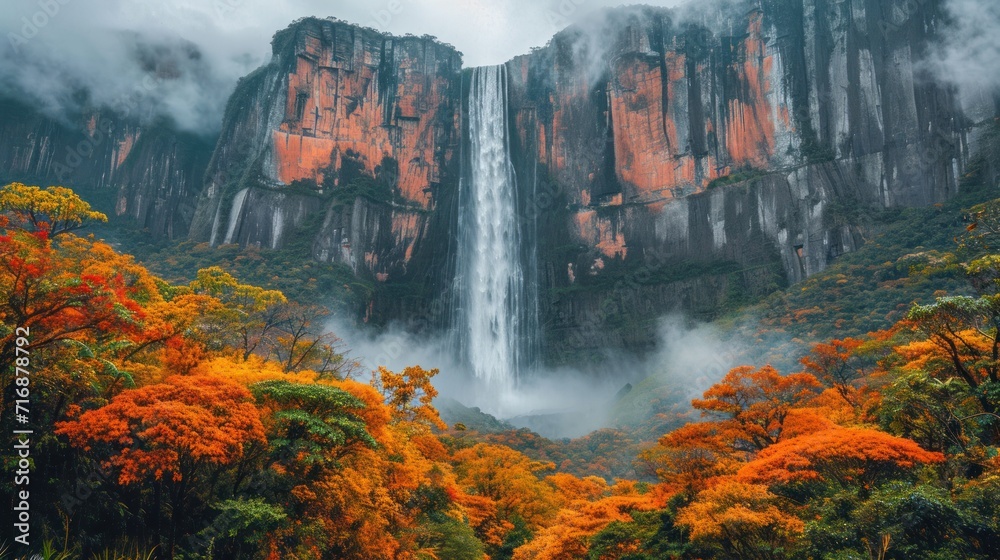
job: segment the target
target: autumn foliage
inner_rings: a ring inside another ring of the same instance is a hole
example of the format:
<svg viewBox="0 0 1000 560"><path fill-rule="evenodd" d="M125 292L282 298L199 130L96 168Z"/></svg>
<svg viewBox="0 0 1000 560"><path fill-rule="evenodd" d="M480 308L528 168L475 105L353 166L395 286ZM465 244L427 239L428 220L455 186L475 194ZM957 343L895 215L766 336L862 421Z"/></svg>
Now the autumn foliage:
<svg viewBox="0 0 1000 560"><path fill-rule="evenodd" d="M246 446L253 442L264 442L264 429L257 411L246 388L217 377L197 376L173 376L162 383L125 391L113 398L108 405L84 413L77 419L57 424L56 434L67 436L72 444L86 452L103 443L112 449L107 462L117 470L119 484L134 484L148 477L179 482L196 476L196 468L230 464L241 457Z"/></svg>
<svg viewBox="0 0 1000 560"><path fill-rule="evenodd" d="M485 435L445 424L435 405L437 369L378 367L367 379L323 323L330 311L289 301L282 292L242 283L222 267L203 268L189 284L169 284L101 241L73 232L102 216L68 190L14 184L0 190L0 378L6 398L16 389L17 326L31 329L33 424L41 436L34 444L32 490L40 495L36 516L39 538L75 557L116 557L125 542L158 558L433 560L624 560L736 558L991 558L1000 545L1000 464L997 454L1000 396L999 259L977 259L968 267L976 297L945 298L913 309L905 321L884 332L817 343L801 361L801 371L781 371L769 365L735 367L679 413L656 424L676 426L643 442L626 428L603 429L568 443L553 442L524 429ZM0 412L10 415L10 397Z"/></svg>
<svg viewBox="0 0 1000 560"><path fill-rule="evenodd" d="M920 464L941 463L945 457L941 454L924 450L911 440L896 437L877 430L863 428L835 427L830 429L800 436L783 441L763 451L739 471L738 476L742 480L773 485L810 481L834 482L845 488L870 488Z"/></svg>

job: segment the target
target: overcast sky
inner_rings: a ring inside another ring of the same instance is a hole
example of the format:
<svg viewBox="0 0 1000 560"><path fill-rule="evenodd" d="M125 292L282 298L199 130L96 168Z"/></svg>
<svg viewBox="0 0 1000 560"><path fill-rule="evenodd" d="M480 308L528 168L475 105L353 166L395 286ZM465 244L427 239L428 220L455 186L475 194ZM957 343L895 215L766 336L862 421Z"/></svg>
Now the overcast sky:
<svg viewBox="0 0 1000 560"><path fill-rule="evenodd" d="M39 40L57 40L63 30L70 30L75 35L81 26L97 31L115 29L169 31L200 44L205 43L221 49L230 57L247 52L259 60L266 55L272 34L302 16L335 17L393 33L432 34L464 52L466 66L501 63L536 46L544 45L553 34L584 13L601 7L621 5L621 0L105 0L99 3L83 0L48 0L65 4L39 36ZM17 29L25 16L29 18L41 8L36 0L6 0L0 18L5 29ZM647 0L641 3L666 6L678 5L682 0Z"/></svg>
<svg viewBox="0 0 1000 560"><path fill-rule="evenodd" d="M169 114L184 129L210 133L219 126L223 106L237 79L268 61L272 34L304 16L335 17L395 34L433 35L463 51L465 66L498 64L545 44L553 34L592 10L623 3L619 0L105 0L5 0L0 15L0 30L7 39L0 43L0 92L28 99L51 116L72 114L81 90L90 91L89 104L122 107L120 100L140 90L145 115ZM138 42L174 48L181 78L147 87L149 71L137 61ZM178 45L178 37L196 45L201 54L197 59L188 58ZM649 0L645 3L668 6L679 4L682 0Z"/></svg>
<svg viewBox="0 0 1000 560"><path fill-rule="evenodd" d="M79 103L79 91L90 91L89 104L111 105L140 88L149 114L170 114L182 128L210 133L219 126L223 106L237 79L269 60L271 35L303 16L335 17L396 34L433 35L462 51L466 67L500 63L546 43L553 34L595 9L623 4L622 0L99 0L1 0L0 29L7 40L0 41L0 92L26 98L51 115L70 113ZM939 74L959 82L973 76L991 83L1000 83L1000 0L944 0L958 20L933 61ZM149 70L139 62L140 43L164 46L178 60L178 79L148 87ZM726 0L694 0L691 4L696 11L718 11L710 4ZM188 57L177 38L197 46L200 57ZM644 0L646 4L677 6L684 0Z"/></svg>

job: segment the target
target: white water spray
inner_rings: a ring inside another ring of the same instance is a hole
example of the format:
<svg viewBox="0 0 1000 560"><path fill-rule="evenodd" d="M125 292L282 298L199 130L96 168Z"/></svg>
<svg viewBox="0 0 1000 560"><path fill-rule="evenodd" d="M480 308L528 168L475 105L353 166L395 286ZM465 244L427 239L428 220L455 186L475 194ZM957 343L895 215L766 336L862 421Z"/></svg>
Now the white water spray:
<svg viewBox="0 0 1000 560"><path fill-rule="evenodd" d="M457 317L461 349L475 376L496 389L510 389L530 359L527 351L536 332L528 332L536 306L528 305L521 253L516 184L510 153L508 132L505 66L473 68L469 96L468 125L471 153L468 161L470 167L463 180L460 201L458 271L458 290L460 301Z"/></svg>
<svg viewBox="0 0 1000 560"><path fill-rule="evenodd" d="M250 189L242 189L235 195L230 213L227 232L223 243L228 244L232 243L247 194Z"/></svg>

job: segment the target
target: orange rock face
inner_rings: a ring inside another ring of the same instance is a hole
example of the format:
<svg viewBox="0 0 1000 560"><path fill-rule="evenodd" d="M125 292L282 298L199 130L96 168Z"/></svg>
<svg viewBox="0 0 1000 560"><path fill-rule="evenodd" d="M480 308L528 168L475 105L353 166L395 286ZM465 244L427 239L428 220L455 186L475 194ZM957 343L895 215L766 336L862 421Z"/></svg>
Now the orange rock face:
<svg viewBox="0 0 1000 560"><path fill-rule="evenodd" d="M593 210L581 210L574 215L574 221L577 236L585 242L596 248L604 255L609 258L625 258L628 252L624 234L618 226L612 219L600 216Z"/></svg>
<svg viewBox="0 0 1000 560"><path fill-rule="evenodd" d="M618 178L626 185L635 189L632 198L647 202L673 198L701 189L718 176L718 169L712 157L698 158L691 154L688 141L678 136L678 121L690 118L681 104L687 94L686 56L668 51L663 57L667 75L665 80L662 68L637 57L618 63L616 86L611 89L611 109L614 126L614 144ZM703 173L698 173L699 165L703 166ZM689 126L696 123L684 123Z"/></svg>
<svg viewBox="0 0 1000 560"><path fill-rule="evenodd" d="M413 213L406 213L398 212L393 214L392 225L392 232L395 243L395 247L402 248L404 255L404 262L409 262L412 257L414 248L416 242L421 236L423 228L423 221L420 215Z"/></svg>
<svg viewBox="0 0 1000 560"><path fill-rule="evenodd" d="M706 59L688 60L684 36L667 37L659 51L637 39L609 58L606 95L606 107L594 107L595 84L582 77L579 68L567 70L560 56L551 56L551 68L540 69L549 74L546 98L534 100L534 106L520 108L517 117L519 127L533 126L532 132L522 132L522 138L536 146L538 161L548 168L549 176L568 184L568 201L585 206L609 203L608 197L619 189L627 202L644 204L656 211L672 199L703 191L711 181L744 167L768 168L776 152L776 127L789 131L792 126L787 105L775 97L771 82L776 62L766 43L761 12L748 14L746 33L737 42L722 42L715 49L732 49L713 60L729 60L724 67L713 67ZM605 184L599 192L591 192L602 157L585 153L601 147L603 139L595 137L590 144L571 141L585 128L600 129L600 115L588 122L580 115L589 111L604 111L613 143L614 175L619 185L610 190ZM511 72L528 83L532 62L528 56L511 61Z"/></svg>
<svg viewBox="0 0 1000 560"><path fill-rule="evenodd" d="M793 130L789 108L780 81L782 73L775 45L769 46L762 12L747 13L743 29L702 44L687 44L695 39L661 19L637 19L609 41L611 51L601 54L607 62L595 72L588 54L579 54L575 38L555 42L535 55L517 58L509 64L510 73L525 92L513 94L521 144L531 146L549 179L560 184L569 204L582 206L570 227L575 237L609 259L627 255L629 229L606 218L615 212L594 214L594 207L634 205L656 215L676 199L704 191L713 180L744 168L771 169L779 158L777 138L787 139Z"/></svg>
<svg viewBox="0 0 1000 560"><path fill-rule="evenodd" d="M742 43L740 57L745 61L735 69L746 94L740 99L729 100L726 127L726 147L731 160L737 165L748 165L758 168L766 167L775 150L775 119L779 115L773 115L767 96L771 86L769 80L774 62L772 56L767 56L767 48L762 34L763 14L755 13L750 16L747 39ZM788 119L787 108L780 118Z"/></svg>
<svg viewBox="0 0 1000 560"><path fill-rule="evenodd" d="M352 36L331 41L305 35L296 46L295 67L288 75L283 121L272 135L277 180L285 184L298 180L311 180L322 186L328 172L339 170L345 155L350 151L372 175L386 156L398 162L397 186L404 199L425 208L431 207L430 186L440 180L442 162L452 158L451 145L439 146L458 125L458 117L453 110L453 81L447 73L438 71L439 57L458 56L427 39L391 39L372 32L338 25L335 32ZM439 155L436 148L442 148L447 152Z"/></svg>
<svg viewBox="0 0 1000 560"><path fill-rule="evenodd" d="M122 139L118 141L115 147L114 164L115 169L119 168L124 162L134 146L138 136L138 133L133 133L127 134Z"/></svg>

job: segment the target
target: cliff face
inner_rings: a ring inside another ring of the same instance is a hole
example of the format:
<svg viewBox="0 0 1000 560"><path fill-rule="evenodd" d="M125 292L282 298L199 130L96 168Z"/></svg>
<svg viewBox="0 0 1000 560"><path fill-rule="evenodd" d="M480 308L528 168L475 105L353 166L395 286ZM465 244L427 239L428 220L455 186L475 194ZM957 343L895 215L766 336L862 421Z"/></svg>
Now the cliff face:
<svg viewBox="0 0 1000 560"><path fill-rule="evenodd" d="M161 238L182 238L187 235L210 152L211 140L176 132L166 125L140 125L137 121L108 110L91 112L76 116L75 122L67 123L48 118L13 100L0 100L0 135L4 140L0 145L0 180L72 187L96 202L101 209Z"/></svg>
<svg viewBox="0 0 1000 560"><path fill-rule="evenodd" d="M610 344L636 348L652 343L651 320L667 311L680 309L710 318L725 304L761 295L824 269L832 259L864 243L863 227L850 219L851 208L927 205L954 195L969 158L973 120L993 116L996 107L960 107L952 90L919 70L942 19L937 1L879 0L764 0L729 3L720 11L681 19L676 11L638 7L612 10L557 35L546 47L507 62L511 157L515 167L523 237L528 244L526 271L537 282L546 349L551 359ZM367 314L381 321L418 315L450 289L461 160L463 97L460 54L428 38L397 38L331 20L304 19L274 36L272 63L242 80L230 103L190 234L195 240L281 248L293 234L309 236L316 260L341 262L381 283Z"/></svg>
<svg viewBox="0 0 1000 560"><path fill-rule="evenodd" d="M570 202L584 206L612 201L620 193L625 203L662 203L704 190L713 179L746 169L767 170L835 159L858 161L879 202L886 205L922 205L941 200L956 191L953 162L962 160L965 124L950 90L917 70L940 18L933 0L915 12L905 0L806 1L771 0L749 3L730 14L712 14L712 25L675 19L671 11L636 8L609 11L598 30L588 33L572 28L556 36L549 46L509 63L518 100L513 103L524 148L534 153L553 179L571 186ZM894 14L909 14L906 20L893 23Z"/></svg>
<svg viewBox="0 0 1000 560"><path fill-rule="evenodd" d="M409 266L422 250L429 255L443 253L432 239L447 247L447 225L433 218L457 180L457 147L460 141L460 54L430 38L398 38L331 20L306 19L275 35L272 62L240 82L228 108L221 137L206 176L206 185L190 237L214 243L239 243L281 248L293 232L312 237L314 259L347 263L359 274L373 275L377 281L402 280L431 272L431 264L414 271Z"/></svg>
<svg viewBox="0 0 1000 560"><path fill-rule="evenodd" d="M510 137L528 282L537 288L545 348L551 360L570 359L586 348L642 348L653 342L655 318L674 309L712 318L721 308L805 278L865 241L858 208L927 205L952 197L976 147L974 124L999 114L996 96L960 108L953 91L920 69L942 20L938 0L745 0L694 17L647 7L613 9L557 35L547 46L507 62ZM446 323L453 279L459 183L463 172L463 108L469 101L458 52L427 37L394 37L333 20L307 18L274 35L272 62L241 80L230 100L214 152L201 140L100 112L81 116L77 127L57 123L10 102L0 110L0 174L4 179L66 184L96 193L115 212L161 236L279 248L304 237L317 261L345 263L378 285L365 316L377 322L417 317L424 326Z"/></svg>
<svg viewBox="0 0 1000 560"><path fill-rule="evenodd" d="M763 0L685 21L666 9L626 8L607 12L597 24L564 30L547 47L508 62L515 137L515 159L526 214L540 231L542 310L551 355L607 346L608 332L614 333L612 345L640 347L654 342L650 319L675 308L712 317L727 297L760 294L823 270L832 259L864 242L859 225L843 218L845 208L928 205L954 195L969 157L972 126L950 89L919 69L941 19L938 3L897 0Z"/></svg>

